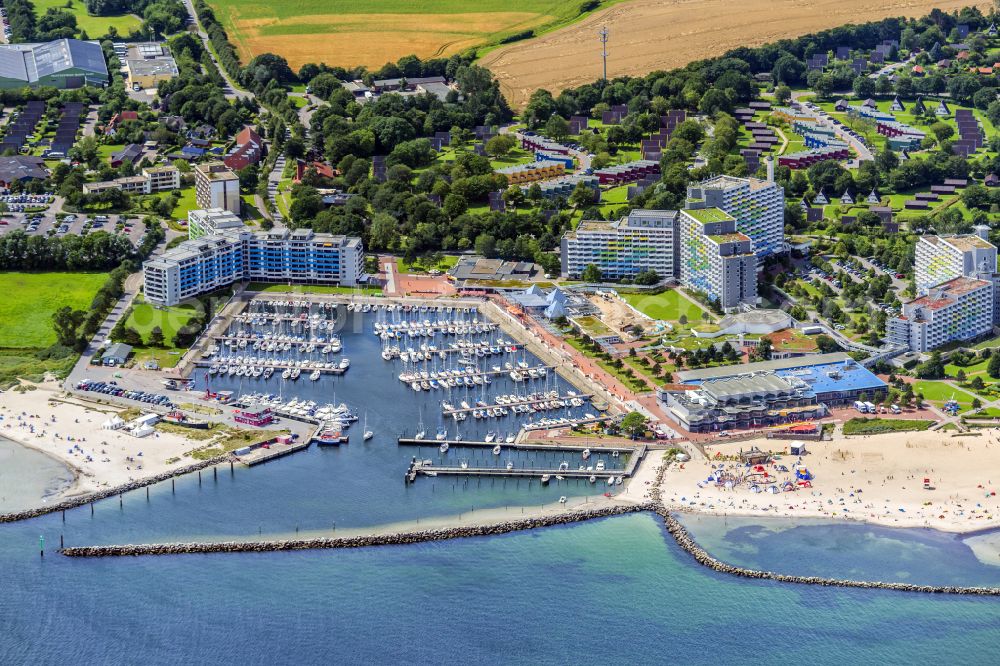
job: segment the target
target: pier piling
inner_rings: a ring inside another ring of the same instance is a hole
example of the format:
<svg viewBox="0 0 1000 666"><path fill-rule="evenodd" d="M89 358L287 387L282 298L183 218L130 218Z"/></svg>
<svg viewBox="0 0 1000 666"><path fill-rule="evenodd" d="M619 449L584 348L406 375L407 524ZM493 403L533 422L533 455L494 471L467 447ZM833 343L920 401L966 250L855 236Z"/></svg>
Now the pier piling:
<svg viewBox="0 0 1000 666"><path fill-rule="evenodd" d="M171 480L172 488L172 494L175 494L175 479L172 478Z"/></svg>
<svg viewBox="0 0 1000 666"><path fill-rule="evenodd" d="M198 472L199 487L201 487L202 483L202 475L200 469Z"/></svg>

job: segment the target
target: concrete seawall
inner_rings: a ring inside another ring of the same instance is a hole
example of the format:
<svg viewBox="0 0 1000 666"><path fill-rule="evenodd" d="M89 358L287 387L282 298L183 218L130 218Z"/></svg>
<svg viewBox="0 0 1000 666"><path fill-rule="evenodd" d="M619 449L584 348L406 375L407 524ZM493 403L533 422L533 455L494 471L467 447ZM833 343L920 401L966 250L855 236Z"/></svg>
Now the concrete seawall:
<svg viewBox="0 0 1000 666"><path fill-rule="evenodd" d="M156 484L166 480L202 470L231 460L230 456L228 454L195 463L158 474L154 476L64 500L53 504L11 513L0 514L0 523L10 523L33 518L52 513L77 508L104 499Z"/></svg>

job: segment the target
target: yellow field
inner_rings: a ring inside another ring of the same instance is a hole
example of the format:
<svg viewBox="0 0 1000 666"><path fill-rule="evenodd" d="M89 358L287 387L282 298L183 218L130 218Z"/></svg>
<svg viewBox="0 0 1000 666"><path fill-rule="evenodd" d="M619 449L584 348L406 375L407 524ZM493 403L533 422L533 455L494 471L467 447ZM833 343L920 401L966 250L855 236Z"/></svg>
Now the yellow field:
<svg viewBox="0 0 1000 666"><path fill-rule="evenodd" d="M850 23L860 23L892 16L921 17L936 7L949 12L973 4L987 11L990 2L967 0L886 0L877 3L868 0L631 0L594 13L583 20L529 41L513 43L488 53L480 62L492 70L500 80L506 97L515 106L523 106L534 89L545 88L554 93L600 78L602 66L597 32L605 25L610 30L608 76L643 75L655 70L679 67L692 61L718 55L738 46L756 46Z"/></svg>
<svg viewBox="0 0 1000 666"><path fill-rule="evenodd" d="M307 62L325 62L330 65L379 67L406 55L414 54L422 58L445 56L482 44L495 43L502 37L527 30L561 25L577 17L579 4L556 0L479 0L471 4L466 0L331 0L275 0L269 3L239 0L209 0L244 62L261 53L270 52L283 55L294 69Z"/></svg>

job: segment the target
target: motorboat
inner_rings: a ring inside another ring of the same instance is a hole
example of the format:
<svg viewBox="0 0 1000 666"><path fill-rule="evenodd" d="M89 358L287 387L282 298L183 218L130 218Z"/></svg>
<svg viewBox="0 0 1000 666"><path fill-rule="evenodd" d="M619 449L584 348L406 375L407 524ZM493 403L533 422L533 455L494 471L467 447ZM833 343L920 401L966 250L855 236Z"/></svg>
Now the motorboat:
<svg viewBox="0 0 1000 666"><path fill-rule="evenodd" d="M494 442L496 439L496 433L492 431L489 431L485 437L485 442L489 443L490 442Z"/></svg>
<svg viewBox="0 0 1000 666"><path fill-rule="evenodd" d="M543 485L547 485L549 483L550 479L551 478L549 474L543 474L541 478L541 482Z"/></svg>
<svg viewBox="0 0 1000 666"><path fill-rule="evenodd" d="M582 453L582 459L587 460L591 456L591 452L589 448L585 448Z"/></svg>
<svg viewBox="0 0 1000 666"><path fill-rule="evenodd" d="M319 370L314 370L310 375L310 380L312 381L316 381L320 379L321 374Z"/></svg>
<svg viewBox="0 0 1000 666"><path fill-rule="evenodd" d="M445 440L447 437L447 429L443 428L439 428L436 434L436 440L441 441Z"/></svg>
<svg viewBox="0 0 1000 666"><path fill-rule="evenodd" d="M500 455L501 451L501 447L499 443L492 449L493 455Z"/></svg>
<svg viewBox="0 0 1000 666"><path fill-rule="evenodd" d="M445 441L441 443L439 449L441 453L446 453L449 449L449 443Z"/></svg>
<svg viewBox="0 0 1000 666"><path fill-rule="evenodd" d="M593 484L596 483L596 476L592 475L588 478L589 483Z"/></svg>

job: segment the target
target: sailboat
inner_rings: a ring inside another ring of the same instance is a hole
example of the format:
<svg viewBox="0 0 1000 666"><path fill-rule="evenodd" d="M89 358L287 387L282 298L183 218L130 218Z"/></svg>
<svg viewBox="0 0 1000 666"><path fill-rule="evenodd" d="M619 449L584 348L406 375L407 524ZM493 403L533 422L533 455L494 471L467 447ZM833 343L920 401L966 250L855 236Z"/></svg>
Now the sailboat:
<svg viewBox="0 0 1000 666"><path fill-rule="evenodd" d="M367 441L373 438L374 434L373 431L369 430L367 424L367 414L366 412L364 421L363 440Z"/></svg>

